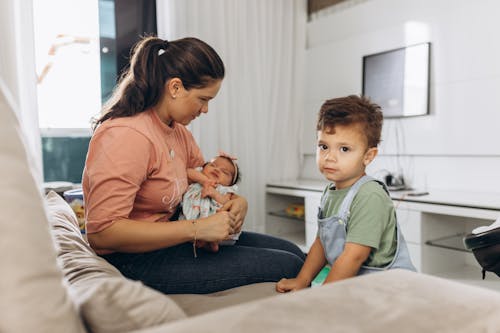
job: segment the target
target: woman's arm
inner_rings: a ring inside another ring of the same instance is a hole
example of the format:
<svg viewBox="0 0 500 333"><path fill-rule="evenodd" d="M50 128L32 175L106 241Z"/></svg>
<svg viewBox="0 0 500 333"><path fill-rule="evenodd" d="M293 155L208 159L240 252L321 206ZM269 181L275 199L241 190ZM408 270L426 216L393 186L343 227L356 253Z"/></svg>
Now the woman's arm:
<svg viewBox="0 0 500 333"><path fill-rule="evenodd" d="M151 222L126 219L121 219L116 221L109 227L96 233L88 234L88 239L92 247L97 251L138 252L144 252L156 250L180 244L185 242L197 240L209 242L217 242L226 239L233 231L232 225L235 223L235 217L230 211L223 211L206 218L194 220L185 220L173 222Z"/></svg>

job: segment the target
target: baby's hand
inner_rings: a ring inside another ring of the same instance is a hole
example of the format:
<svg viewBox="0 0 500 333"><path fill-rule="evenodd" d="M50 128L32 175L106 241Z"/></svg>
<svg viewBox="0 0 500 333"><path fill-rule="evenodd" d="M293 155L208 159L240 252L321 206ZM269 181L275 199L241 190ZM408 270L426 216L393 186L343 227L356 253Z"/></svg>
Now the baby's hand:
<svg viewBox="0 0 500 333"><path fill-rule="evenodd" d="M201 197L204 198L208 196L209 197L213 197L213 196L216 191L214 187L212 186L203 186L202 192L201 193Z"/></svg>
<svg viewBox="0 0 500 333"><path fill-rule="evenodd" d="M207 187L216 187L217 185L217 181L212 179L206 178L208 179L204 180L202 184L204 188Z"/></svg>

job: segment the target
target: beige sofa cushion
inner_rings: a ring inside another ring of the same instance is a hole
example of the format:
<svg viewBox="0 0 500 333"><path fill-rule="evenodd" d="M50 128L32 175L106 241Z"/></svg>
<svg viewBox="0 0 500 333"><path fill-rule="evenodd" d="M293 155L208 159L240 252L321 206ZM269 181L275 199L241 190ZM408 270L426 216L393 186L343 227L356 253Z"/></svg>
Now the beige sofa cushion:
<svg viewBox="0 0 500 333"><path fill-rule="evenodd" d="M193 316L227 307L252 301L276 295L275 286L275 282L262 282L238 287L222 291L204 295L192 294L180 294L170 295L170 298L174 300L184 311L189 316Z"/></svg>
<svg viewBox="0 0 500 333"><path fill-rule="evenodd" d="M238 332L281 332L285 333L312 332L446 332L454 333L461 332L498 332L500 325L500 293L423 274L400 270L391 270L384 272L366 275L323 286L268 298L223 309L194 317L187 321L173 323L145 330L141 333L162 333L198 332L200 327L205 332L229 333Z"/></svg>
<svg viewBox="0 0 500 333"><path fill-rule="evenodd" d="M102 258L98 257L83 238L78 227L77 218L70 206L54 191L46 195L47 209L54 239L58 251L58 260L69 286L69 290L73 299L79 307L82 317L92 332L126 332L185 318L185 314L169 297L146 286L139 282L127 279L114 267Z"/></svg>
<svg viewBox="0 0 500 333"><path fill-rule="evenodd" d="M63 285L62 274L56 263L56 254L51 240L41 194L30 170L26 152L22 140L17 119L4 94L5 87L0 83L0 203L1 207L0 226L1 233L0 240L0 332L83 332L84 330L78 314Z"/></svg>

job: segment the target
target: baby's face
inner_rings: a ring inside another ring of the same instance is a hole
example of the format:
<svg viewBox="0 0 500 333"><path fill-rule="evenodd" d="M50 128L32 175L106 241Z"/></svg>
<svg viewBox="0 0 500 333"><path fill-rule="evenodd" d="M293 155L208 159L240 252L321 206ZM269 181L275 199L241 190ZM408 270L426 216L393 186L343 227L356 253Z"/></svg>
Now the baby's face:
<svg viewBox="0 0 500 333"><path fill-rule="evenodd" d="M233 163L226 158L220 156L215 158L211 161L206 164L202 171L206 176L215 181L219 184L226 186L230 186L232 183L235 171L235 167L234 167Z"/></svg>

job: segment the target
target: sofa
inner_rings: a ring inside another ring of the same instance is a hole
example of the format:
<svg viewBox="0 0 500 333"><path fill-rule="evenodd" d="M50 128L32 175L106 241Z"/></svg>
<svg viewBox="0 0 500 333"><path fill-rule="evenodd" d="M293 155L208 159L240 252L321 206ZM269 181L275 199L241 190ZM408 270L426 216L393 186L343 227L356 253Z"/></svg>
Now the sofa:
<svg viewBox="0 0 500 333"><path fill-rule="evenodd" d="M336 283L286 294L276 294L273 283L259 283L207 295L164 295L138 282L127 279L116 269L94 253L80 233L76 217L67 203L54 192L44 194L32 171L32 160L25 147L14 107L0 90L0 203L2 210L0 221L0 332L140 332L147 333L174 332L314 332L318 331L365 332L500 332L500 294L492 291L422 274L398 270L388 271L350 279Z"/></svg>

